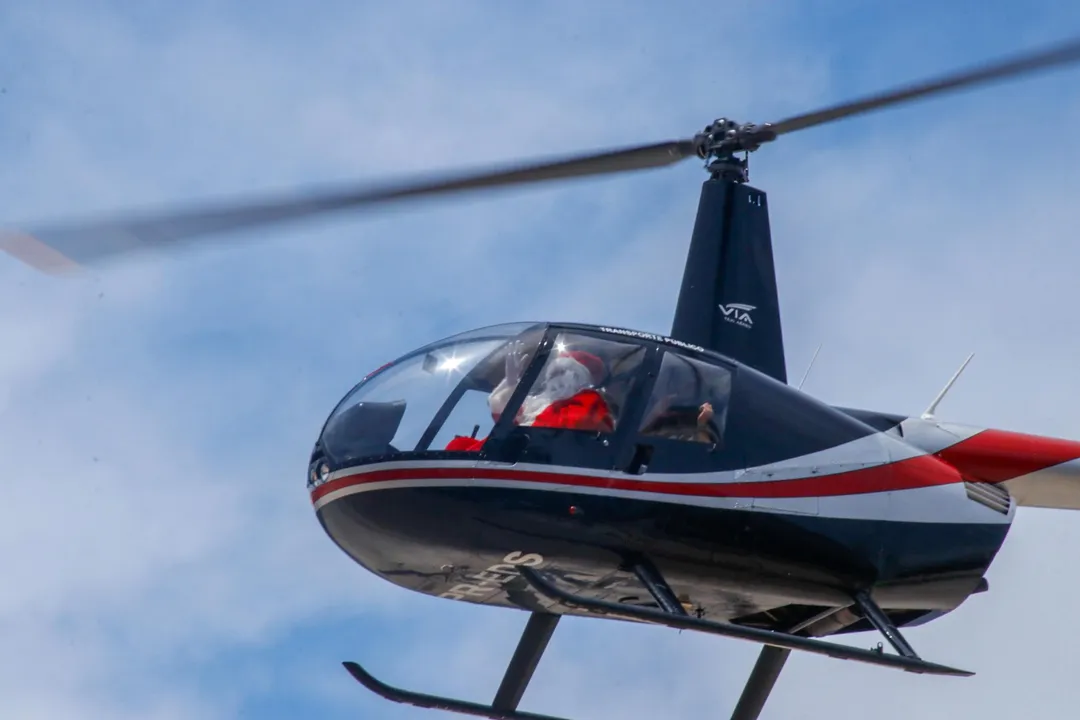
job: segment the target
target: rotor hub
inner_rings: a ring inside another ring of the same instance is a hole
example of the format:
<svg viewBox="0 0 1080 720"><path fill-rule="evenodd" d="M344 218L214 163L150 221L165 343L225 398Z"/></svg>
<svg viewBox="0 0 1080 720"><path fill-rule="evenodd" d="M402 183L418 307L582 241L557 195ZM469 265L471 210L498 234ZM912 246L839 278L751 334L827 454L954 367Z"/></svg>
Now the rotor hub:
<svg viewBox="0 0 1080 720"><path fill-rule="evenodd" d="M764 143L775 140L777 136L769 123L759 125L751 123L741 124L726 118L719 118L709 125L694 138L699 156L705 159L741 152L754 152Z"/></svg>
<svg viewBox="0 0 1080 720"><path fill-rule="evenodd" d="M777 136L770 124L758 125L751 123L741 124L727 118L719 118L694 137L697 155L707 162L706 167L713 177L733 180L737 182L748 182L748 153L758 150L763 143L775 140ZM734 157L739 151L747 154L742 158Z"/></svg>

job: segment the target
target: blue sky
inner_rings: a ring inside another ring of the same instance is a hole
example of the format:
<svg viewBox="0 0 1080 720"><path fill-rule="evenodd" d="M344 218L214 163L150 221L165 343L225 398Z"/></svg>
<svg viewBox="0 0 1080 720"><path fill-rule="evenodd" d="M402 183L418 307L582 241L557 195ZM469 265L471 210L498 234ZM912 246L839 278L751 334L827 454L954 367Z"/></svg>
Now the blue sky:
<svg viewBox="0 0 1080 720"><path fill-rule="evenodd" d="M389 681L476 700L490 699L526 617L409 594L367 575L331 545L314 519L303 485L307 453L324 416L361 375L417 345L483 324L537 318L599 321L661 332L669 328L702 173L691 162L672 170L417 205L250 234L242 242L123 261L73 281L56 281L0 257L0 505L0 693L7 718L439 718L438 713L382 703L351 681L338 662L355 658ZM762 121L1080 32L1080 8L1066 2L912 2L872 8L853 0L757 3L464 2L362 3L142 3L45 1L0 6L0 224L438 169L690 135L719 115ZM752 157L752 180L769 192L789 363L798 378L819 342L824 346L805 389L830 402L917 414L970 351L977 356L939 412L957 421L1080 438L1075 327L1079 167L1080 68L881 114L784 139ZM990 573L990 592L909 636L925 657L977 671L972 680L930 679L808 656L790 661L764 717L865 717L1015 717L1034 702L1049 717L1080 702L1068 645L1077 633L1051 610L1077 593L1078 516L1026 510ZM751 645L612 623L563 622L522 706L577 718L727 715L757 652Z"/></svg>

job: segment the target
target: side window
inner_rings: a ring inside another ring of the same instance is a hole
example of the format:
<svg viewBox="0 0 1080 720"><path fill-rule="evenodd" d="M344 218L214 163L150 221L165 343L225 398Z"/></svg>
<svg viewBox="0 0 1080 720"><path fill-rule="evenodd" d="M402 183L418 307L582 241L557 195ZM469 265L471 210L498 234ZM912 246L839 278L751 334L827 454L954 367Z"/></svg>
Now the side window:
<svg viewBox="0 0 1080 720"><path fill-rule="evenodd" d="M517 412L514 423L523 426L569 429L612 434L617 427L635 378L646 353L646 347L628 343L621 343L568 333L559 333L544 365Z"/></svg>
<svg viewBox="0 0 1080 720"><path fill-rule="evenodd" d="M732 372L726 368L666 352L642 420L640 435L721 446L724 433L724 426L731 390Z"/></svg>

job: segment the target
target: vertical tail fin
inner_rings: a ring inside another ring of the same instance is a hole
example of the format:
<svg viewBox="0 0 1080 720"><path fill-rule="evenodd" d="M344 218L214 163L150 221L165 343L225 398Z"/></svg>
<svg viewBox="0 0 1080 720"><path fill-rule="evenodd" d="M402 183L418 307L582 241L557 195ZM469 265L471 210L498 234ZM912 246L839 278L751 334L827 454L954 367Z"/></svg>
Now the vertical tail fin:
<svg viewBox="0 0 1080 720"><path fill-rule="evenodd" d="M766 193L731 179L713 178L704 183L671 333L672 337L716 351L787 383L787 377Z"/></svg>

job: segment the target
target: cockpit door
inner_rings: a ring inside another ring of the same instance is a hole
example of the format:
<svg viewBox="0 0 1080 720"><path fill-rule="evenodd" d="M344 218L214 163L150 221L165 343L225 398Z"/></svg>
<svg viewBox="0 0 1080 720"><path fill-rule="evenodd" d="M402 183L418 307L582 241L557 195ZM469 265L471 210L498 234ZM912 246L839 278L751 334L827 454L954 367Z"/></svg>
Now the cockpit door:
<svg viewBox="0 0 1080 720"><path fill-rule="evenodd" d="M663 353L652 374L655 378L650 387L633 441L633 453L623 462L622 470L631 475L673 476L702 476L729 468L741 468L738 450L728 444L726 429L730 401L733 370L726 366L705 361L668 350Z"/></svg>
<svg viewBox="0 0 1080 720"><path fill-rule="evenodd" d="M639 432L633 442L633 453L624 466L624 471L650 481L679 484L681 493L701 498L699 504L741 510L763 510L804 515L818 515L817 498L789 497L784 493L777 494L771 481L799 477L804 468L796 467L789 470L749 467L746 428L735 424L740 419L731 413L733 390L738 370L723 363L668 350L663 355L641 419ZM694 492L694 483L703 485L701 492ZM761 493L753 491L756 484L763 484Z"/></svg>

